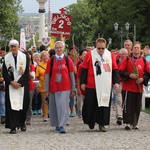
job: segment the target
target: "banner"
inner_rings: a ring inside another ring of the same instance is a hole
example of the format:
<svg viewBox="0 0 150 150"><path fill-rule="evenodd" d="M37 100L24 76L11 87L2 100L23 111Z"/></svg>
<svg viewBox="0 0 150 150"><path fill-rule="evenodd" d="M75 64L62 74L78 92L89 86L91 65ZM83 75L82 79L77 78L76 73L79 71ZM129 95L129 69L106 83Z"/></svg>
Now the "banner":
<svg viewBox="0 0 150 150"><path fill-rule="evenodd" d="M72 17L71 15L63 14L58 14L54 13L52 14L51 27L51 32L50 30L51 36L60 37L61 37L61 34L63 37L70 38L71 26L72 21Z"/></svg>

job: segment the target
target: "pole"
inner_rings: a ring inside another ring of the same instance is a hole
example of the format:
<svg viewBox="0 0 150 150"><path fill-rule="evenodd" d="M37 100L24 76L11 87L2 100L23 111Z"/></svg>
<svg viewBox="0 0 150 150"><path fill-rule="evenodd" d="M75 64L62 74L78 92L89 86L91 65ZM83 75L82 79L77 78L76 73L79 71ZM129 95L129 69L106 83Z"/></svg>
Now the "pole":
<svg viewBox="0 0 150 150"><path fill-rule="evenodd" d="M133 43L137 42L136 41L136 25L134 23L134 32L133 36L134 34L133 39Z"/></svg>
<svg viewBox="0 0 150 150"><path fill-rule="evenodd" d="M121 49L123 46L123 35L122 26L120 31L121 41Z"/></svg>

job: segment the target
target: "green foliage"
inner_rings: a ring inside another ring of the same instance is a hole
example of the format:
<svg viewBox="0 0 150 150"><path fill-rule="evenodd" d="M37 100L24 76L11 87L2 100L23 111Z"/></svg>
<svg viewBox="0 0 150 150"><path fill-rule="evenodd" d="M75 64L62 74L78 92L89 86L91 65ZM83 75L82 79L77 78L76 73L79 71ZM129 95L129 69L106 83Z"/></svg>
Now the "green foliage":
<svg viewBox="0 0 150 150"><path fill-rule="evenodd" d="M13 36L14 38L14 33L18 27L18 14L16 13L20 12L24 11L23 10L20 4L21 2L21 0L4 0L6 1L0 0L1 7L0 10L0 35L1 37L5 37L5 40L8 40L12 38Z"/></svg>
<svg viewBox="0 0 150 150"><path fill-rule="evenodd" d="M146 108L144 111L145 113L150 114L150 108Z"/></svg>
<svg viewBox="0 0 150 150"><path fill-rule="evenodd" d="M77 4L73 4L68 7L67 8L67 12L68 14L72 14L73 19L72 26L72 36L75 36L74 37L74 42L76 46L81 48L81 47L86 45L88 44L92 44L93 40L94 30L95 26L97 26L97 20L92 20L93 9L89 9L88 7L88 3L87 2L82 0L78 0L78 2ZM67 39L68 45L73 45L72 37L68 40Z"/></svg>
<svg viewBox="0 0 150 150"><path fill-rule="evenodd" d="M148 0L142 0L144 1L138 0L123 0L125 1L119 0L77 0L77 4L73 4L67 7L67 12L68 14L72 14L73 18L72 25L72 29L71 34L75 36L74 37L75 45L80 48L88 44L92 44L97 38L98 36L103 37L104 37L107 41L110 36L112 39L112 43L111 47L114 48L120 48L120 34L115 33L114 30L114 24L116 21L119 25L119 31L122 26L123 30L123 41L126 40L126 36L125 25L126 22L129 22L130 26L129 32L130 34L129 39L133 40L134 23L136 26L136 40L142 42L143 46L146 44L150 44L150 10L150 1ZM68 45L72 45L72 36L71 38L67 40L68 44Z"/></svg>

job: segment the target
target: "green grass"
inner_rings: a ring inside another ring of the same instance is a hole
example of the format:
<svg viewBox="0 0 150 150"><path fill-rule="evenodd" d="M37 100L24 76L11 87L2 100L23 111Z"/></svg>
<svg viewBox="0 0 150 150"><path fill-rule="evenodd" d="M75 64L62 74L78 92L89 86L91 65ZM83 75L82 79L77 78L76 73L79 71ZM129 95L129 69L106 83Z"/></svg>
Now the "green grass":
<svg viewBox="0 0 150 150"><path fill-rule="evenodd" d="M150 108L146 108L144 111L145 113L150 114Z"/></svg>

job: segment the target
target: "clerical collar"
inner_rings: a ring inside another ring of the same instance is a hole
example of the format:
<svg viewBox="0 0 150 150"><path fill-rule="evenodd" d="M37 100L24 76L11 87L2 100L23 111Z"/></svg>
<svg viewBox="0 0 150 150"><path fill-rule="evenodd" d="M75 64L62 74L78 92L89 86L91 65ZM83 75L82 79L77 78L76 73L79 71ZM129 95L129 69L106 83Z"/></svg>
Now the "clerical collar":
<svg viewBox="0 0 150 150"><path fill-rule="evenodd" d="M60 58L62 59L64 56L64 54L63 54L60 56L56 54L55 55L57 59L61 59Z"/></svg>
<svg viewBox="0 0 150 150"><path fill-rule="evenodd" d="M17 55L18 54L13 54L12 52L12 54L15 58Z"/></svg>

